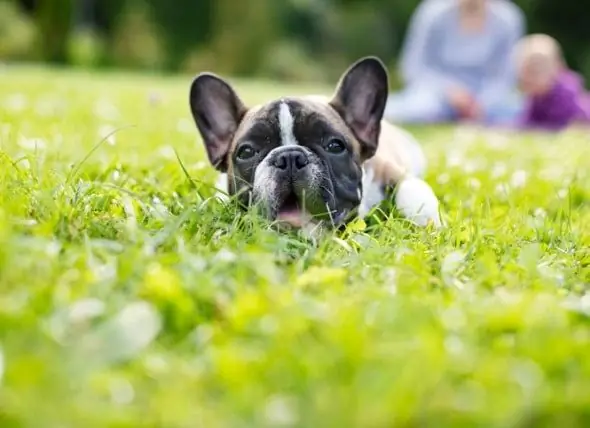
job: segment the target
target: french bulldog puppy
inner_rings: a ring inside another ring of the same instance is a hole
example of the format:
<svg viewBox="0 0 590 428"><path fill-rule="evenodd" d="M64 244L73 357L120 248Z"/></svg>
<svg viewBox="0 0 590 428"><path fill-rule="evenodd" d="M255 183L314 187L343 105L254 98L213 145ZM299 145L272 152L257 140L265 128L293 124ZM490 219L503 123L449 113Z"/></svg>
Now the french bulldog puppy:
<svg viewBox="0 0 590 428"><path fill-rule="evenodd" d="M431 188L422 178L425 168L425 157L420 147L410 134L384 121L383 116L388 93L388 74L382 62L374 57L366 57L354 63L343 74L331 98L320 96L286 97L248 108L229 83L213 73L201 73L192 82L189 99L191 111L211 164L221 173L217 188L236 199L245 207L260 207L264 216L274 222L296 228L308 228L318 226L339 227L357 216L366 216L371 209L386 198L389 190L394 190L395 207L408 219L419 225L441 226L438 210L438 201Z"/></svg>

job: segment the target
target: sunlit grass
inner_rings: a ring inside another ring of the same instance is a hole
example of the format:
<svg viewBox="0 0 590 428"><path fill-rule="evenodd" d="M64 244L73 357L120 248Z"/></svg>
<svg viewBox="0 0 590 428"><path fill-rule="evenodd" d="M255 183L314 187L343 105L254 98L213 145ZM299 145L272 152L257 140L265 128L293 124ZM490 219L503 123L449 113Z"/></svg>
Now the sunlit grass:
<svg viewBox="0 0 590 428"><path fill-rule="evenodd" d="M187 107L190 76L172 78L112 74L100 75L29 69L2 69L0 83L0 427L379 427L402 426L585 426L590 420L590 300L586 293L590 279L590 183L588 134L572 132L558 136L506 136L461 129L416 130L427 150L430 163L428 178L440 199L447 228L439 232L415 229L393 214L376 218L316 241L274 233L260 219L225 206L211 196L215 174L208 165ZM250 104L287 92L331 92L331 88L288 88L264 82L238 82L237 87Z"/></svg>

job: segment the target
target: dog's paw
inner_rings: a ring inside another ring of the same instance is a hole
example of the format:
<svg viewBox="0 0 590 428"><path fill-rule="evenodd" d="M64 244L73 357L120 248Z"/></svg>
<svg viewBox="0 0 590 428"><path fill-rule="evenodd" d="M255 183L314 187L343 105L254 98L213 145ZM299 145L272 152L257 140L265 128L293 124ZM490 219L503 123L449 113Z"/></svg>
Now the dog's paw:
<svg viewBox="0 0 590 428"><path fill-rule="evenodd" d="M424 181L418 178L412 177L407 177L398 184L395 197L396 208L402 213L402 215L419 226L426 226L431 224L438 228L443 226L439 214L439 202L431 187Z"/></svg>

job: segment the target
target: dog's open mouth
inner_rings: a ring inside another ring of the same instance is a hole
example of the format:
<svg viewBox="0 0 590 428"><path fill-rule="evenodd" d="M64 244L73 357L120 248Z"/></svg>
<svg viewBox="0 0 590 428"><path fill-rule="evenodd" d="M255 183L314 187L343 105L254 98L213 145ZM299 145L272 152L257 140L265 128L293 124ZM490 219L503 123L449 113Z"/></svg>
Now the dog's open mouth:
<svg viewBox="0 0 590 428"><path fill-rule="evenodd" d="M299 199L295 193L290 193L284 200L277 211L277 220L282 223L290 225L290 226L299 228L304 226L310 219L309 215L301 205Z"/></svg>

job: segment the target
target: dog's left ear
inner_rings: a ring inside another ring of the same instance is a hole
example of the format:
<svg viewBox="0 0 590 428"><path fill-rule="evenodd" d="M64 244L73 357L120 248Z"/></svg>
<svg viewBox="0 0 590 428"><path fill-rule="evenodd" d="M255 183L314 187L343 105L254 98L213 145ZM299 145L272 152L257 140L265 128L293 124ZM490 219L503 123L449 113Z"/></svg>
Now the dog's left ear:
<svg viewBox="0 0 590 428"><path fill-rule="evenodd" d="M377 57L366 57L356 62L343 74L337 87L336 92L330 104L339 113L361 144L361 155L364 160L373 156L377 150L381 127L381 121L383 117L389 89L388 73L383 63Z"/></svg>
<svg viewBox="0 0 590 428"><path fill-rule="evenodd" d="M227 171L227 156L234 136L243 117L247 110L243 103L232 87L223 79L211 73L201 73L194 80L191 86L189 99L191 111L196 125L204 142L209 160L216 169L223 172Z"/></svg>

